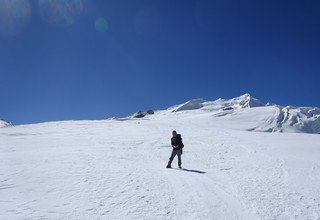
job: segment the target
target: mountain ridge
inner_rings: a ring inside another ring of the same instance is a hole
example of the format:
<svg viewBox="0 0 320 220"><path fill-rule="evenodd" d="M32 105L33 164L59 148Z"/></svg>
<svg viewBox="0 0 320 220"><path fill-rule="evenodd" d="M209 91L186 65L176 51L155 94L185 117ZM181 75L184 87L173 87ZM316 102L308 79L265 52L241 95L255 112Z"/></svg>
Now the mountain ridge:
<svg viewBox="0 0 320 220"><path fill-rule="evenodd" d="M246 93L241 96L229 99L224 99L220 98L213 101L208 101L202 98L192 99L182 104L176 105L160 112L180 113L192 111L197 111L197 114L212 112L213 116L222 119L226 119L226 123L234 120L235 121L242 124L249 124L248 121L255 121L254 125L243 126L242 128L249 131L278 132L318 133L320 133L320 108L316 107L307 107L285 106L269 103L264 103L250 94Z"/></svg>
<svg viewBox="0 0 320 220"><path fill-rule="evenodd" d="M302 133L307 133L320 134L320 108L316 107L307 107L283 106L275 104L271 104L270 102L264 103L250 94L246 93L241 96L229 99L224 99L220 98L213 101L209 101L202 98L192 99L182 104L175 105L163 110L154 111L150 110L145 112L141 111L130 116L123 118L113 117L107 119L114 120L123 121L145 117L151 119L163 114L166 117L189 117L189 115L203 117L208 121L212 121L214 127L217 124L226 127L241 130L267 132L279 132ZM13 125L9 122L0 118L0 128L4 128Z"/></svg>

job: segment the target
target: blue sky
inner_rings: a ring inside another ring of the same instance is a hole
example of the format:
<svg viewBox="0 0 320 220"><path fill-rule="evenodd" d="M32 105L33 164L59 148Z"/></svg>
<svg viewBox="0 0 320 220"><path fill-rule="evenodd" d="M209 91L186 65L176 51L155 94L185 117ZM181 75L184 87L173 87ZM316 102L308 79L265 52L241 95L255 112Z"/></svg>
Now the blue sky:
<svg viewBox="0 0 320 220"><path fill-rule="evenodd" d="M268 1L244 0L70 0L2 0L0 10L0 116L16 124L73 119L101 119L113 116L124 116L139 110L160 109L195 98L201 97L210 100L235 97L247 92L265 102L269 101L284 105L309 106L320 106L319 98L320 92L320 1L292 1L272 0Z"/></svg>

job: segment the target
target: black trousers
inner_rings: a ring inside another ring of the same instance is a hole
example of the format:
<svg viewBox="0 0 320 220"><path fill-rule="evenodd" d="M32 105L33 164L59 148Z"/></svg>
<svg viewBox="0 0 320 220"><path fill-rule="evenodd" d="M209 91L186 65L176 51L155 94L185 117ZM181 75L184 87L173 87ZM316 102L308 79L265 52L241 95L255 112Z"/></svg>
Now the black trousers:
<svg viewBox="0 0 320 220"><path fill-rule="evenodd" d="M180 150L172 150L171 156L170 156L169 160L169 164L171 164L175 156L177 155L178 159L178 164L181 164L181 161L182 149L178 149Z"/></svg>

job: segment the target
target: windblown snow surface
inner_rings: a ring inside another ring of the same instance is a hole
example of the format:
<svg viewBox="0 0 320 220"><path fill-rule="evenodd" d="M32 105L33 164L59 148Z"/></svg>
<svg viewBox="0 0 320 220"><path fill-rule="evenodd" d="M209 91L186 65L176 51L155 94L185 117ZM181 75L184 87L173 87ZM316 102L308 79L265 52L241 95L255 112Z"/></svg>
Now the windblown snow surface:
<svg viewBox="0 0 320 220"><path fill-rule="evenodd" d="M199 101L189 110L185 109L178 111L182 104L141 119L128 118L93 121L66 121L5 127L0 129L0 219L229 219L284 219L320 219L320 135L300 132L295 128L288 130L292 133L266 132L252 132L261 128L277 126L279 121L274 122L270 112L277 118L279 113L274 106L255 105L237 109L224 111L217 107L219 103L225 107L230 100L216 100L215 104ZM174 129L181 133L185 144L182 157L182 165L184 169L177 169L177 160L173 161L173 170L165 167L171 152L170 139L171 133ZM237 105L234 99L232 105Z"/></svg>

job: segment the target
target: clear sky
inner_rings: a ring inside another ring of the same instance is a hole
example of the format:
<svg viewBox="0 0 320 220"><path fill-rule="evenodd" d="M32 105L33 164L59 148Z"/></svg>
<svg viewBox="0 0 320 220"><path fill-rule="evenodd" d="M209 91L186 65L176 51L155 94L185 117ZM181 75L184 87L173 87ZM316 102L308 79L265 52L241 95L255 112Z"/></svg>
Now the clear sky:
<svg viewBox="0 0 320 220"><path fill-rule="evenodd" d="M210 100L235 97L247 92L264 102L271 102L284 105L309 106L320 106L320 1L270 0L266 1L248 0L29 0L0 0L0 117L17 124L70 119L102 119L113 116L124 116L139 110L161 109L195 98L202 98Z"/></svg>

